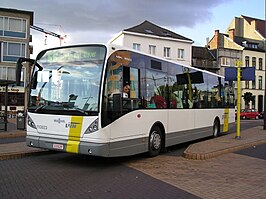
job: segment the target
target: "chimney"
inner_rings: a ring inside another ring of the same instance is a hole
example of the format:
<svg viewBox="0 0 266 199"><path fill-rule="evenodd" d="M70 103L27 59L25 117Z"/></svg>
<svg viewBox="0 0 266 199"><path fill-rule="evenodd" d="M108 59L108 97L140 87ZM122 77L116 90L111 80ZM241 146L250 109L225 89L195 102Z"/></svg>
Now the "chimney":
<svg viewBox="0 0 266 199"><path fill-rule="evenodd" d="M214 36L215 38L216 48L219 48L219 30L215 30L215 35Z"/></svg>
<svg viewBox="0 0 266 199"><path fill-rule="evenodd" d="M255 30L256 30L256 21L257 20L253 19L250 24L251 24L251 28Z"/></svg>
<svg viewBox="0 0 266 199"><path fill-rule="evenodd" d="M235 29L229 29L229 38L233 40L234 42L235 33Z"/></svg>
<svg viewBox="0 0 266 199"><path fill-rule="evenodd" d="M210 45L209 43L210 41L208 36L206 39L206 43L205 47L209 49Z"/></svg>

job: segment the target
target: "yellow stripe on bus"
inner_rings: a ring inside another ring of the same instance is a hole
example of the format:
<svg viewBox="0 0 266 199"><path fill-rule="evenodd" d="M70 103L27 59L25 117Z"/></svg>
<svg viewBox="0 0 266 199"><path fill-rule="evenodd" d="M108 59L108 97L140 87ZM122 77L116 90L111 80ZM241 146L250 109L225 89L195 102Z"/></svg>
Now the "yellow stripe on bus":
<svg viewBox="0 0 266 199"><path fill-rule="evenodd" d="M81 134L82 125L83 121L83 117L81 116L72 116L70 125L69 126L69 132L67 145L66 150L68 152L74 153L78 153L79 146Z"/></svg>
<svg viewBox="0 0 266 199"><path fill-rule="evenodd" d="M229 108L225 108L224 111L224 119L223 132L227 132L228 130L229 115Z"/></svg>

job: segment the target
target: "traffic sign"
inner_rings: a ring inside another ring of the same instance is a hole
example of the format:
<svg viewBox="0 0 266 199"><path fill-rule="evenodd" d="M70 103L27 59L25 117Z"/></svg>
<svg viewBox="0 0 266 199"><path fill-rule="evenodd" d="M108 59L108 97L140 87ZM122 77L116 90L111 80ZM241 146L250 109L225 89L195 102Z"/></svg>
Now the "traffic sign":
<svg viewBox="0 0 266 199"><path fill-rule="evenodd" d="M241 73L241 81L255 81L255 67L240 67ZM225 68L225 80L228 81L237 81L237 67L227 67L229 68Z"/></svg>

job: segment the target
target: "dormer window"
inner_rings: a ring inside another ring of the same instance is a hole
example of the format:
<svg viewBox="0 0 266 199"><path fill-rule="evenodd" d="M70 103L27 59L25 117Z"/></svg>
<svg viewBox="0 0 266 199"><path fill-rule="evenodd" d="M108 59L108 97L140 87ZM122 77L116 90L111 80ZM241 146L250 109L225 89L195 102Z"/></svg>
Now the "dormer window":
<svg viewBox="0 0 266 199"><path fill-rule="evenodd" d="M253 43L245 41L241 43L243 44L242 45L245 47L254 49L258 49L258 43Z"/></svg>
<svg viewBox="0 0 266 199"><path fill-rule="evenodd" d="M161 33L165 36L170 36L172 35L168 32L163 32Z"/></svg>
<svg viewBox="0 0 266 199"><path fill-rule="evenodd" d="M153 31L149 29L145 29L145 32L151 34L153 34Z"/></svg>
<svg viewBox="0 0 266 199"><path fill-rule="evenodd" d="M257 49L258 48L258 44L253 44L255 43L251 44L251 48Z"/></svg>

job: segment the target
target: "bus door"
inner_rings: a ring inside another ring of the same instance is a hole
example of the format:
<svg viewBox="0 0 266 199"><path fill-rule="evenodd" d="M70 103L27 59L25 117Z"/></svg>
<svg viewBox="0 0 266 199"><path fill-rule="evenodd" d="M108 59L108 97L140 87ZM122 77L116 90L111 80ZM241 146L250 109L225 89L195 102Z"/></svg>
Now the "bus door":
<svg viewBox="0 0 266 199"><path fill-rule="evenodd" d="M114 71L109 70L107 75L107 79L105 87L104 99L103 108L103 121L102 123L103 127L109 124L117 119L123 115L139 108L140 100L140 86L139 69L133 68L126 66L120 66ZM127 95L124 95L124 86L128 86L129 88Z"/></svg>
<svg viewBox="0 0 266 199"><path fill-rule="evenodd" d="M139 87L140 83L139 78L139 69L133 68L128 67L124 66L123 71L123 93L125 93L126 95L123 94L122 97L122 114L124 114L134 110L138 109L140 104L140 98Z"/></svg>

